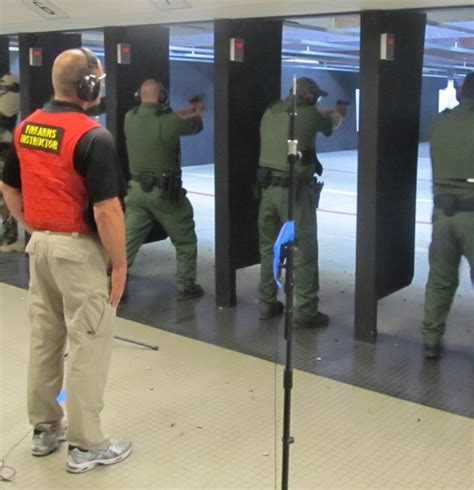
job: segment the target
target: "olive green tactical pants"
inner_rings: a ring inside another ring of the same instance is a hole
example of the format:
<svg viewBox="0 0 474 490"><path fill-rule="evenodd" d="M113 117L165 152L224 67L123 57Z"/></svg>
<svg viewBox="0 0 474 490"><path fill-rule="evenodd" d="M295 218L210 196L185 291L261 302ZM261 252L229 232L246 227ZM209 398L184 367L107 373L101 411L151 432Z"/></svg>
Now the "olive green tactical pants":
<svg viewBox="0 0 474 490"><path fill-rule="evenodd" d="M425 294L424 320L422 328L423 342L431 347L439 344L446 329L446 321L459 281L459 269L461 256L466 256L471 268L471 278L474 282L474 212L457 212L453 217L447 217L443 211L435 208L433 219L433 231L429 254L430 272Z"/></svg>
<svg viewBox="0 0 474 490"><path fill-rule="evenodd" d="M8 245L17 241L18 237L18 226L16 221L10 212L6 204L0 188L0 216L2 220L2 232L0 236L0 245ZM4 161L1 157L0 160L0 181L3 170Z"/></svg>
<svg viewBox="0 0 474 490"><path fill-rule="evenodd" d="M317 228L313 188L308 184L302 184L297 187L294 211L296 252L294 260L295 272L295 295L296 299L295 318L301 321L313 320L318 310L319 273L318 266L318 255ZM260 303L267 304L276 301L277 289L273 274L273 246L283 223L287 221L288 201L288 189L278 186L271 186L262 190L262 194L258 217L259 237L259 245L261 261L260 276L260 283L258 291Z"/></svg>
<svg viewBox="0 0 474 490"><path fill-rule="evenodd" d="M143 192L139 183L131 180L129 192L125 200L126 206L126 216L125 220L127 241L127 253L128 267L132 265L140 247L157 221L161 224L170 238L176 250L177 270L177 289L182 291L194 285L196 281L197 255L197 238L195 232L195 225L193 217L193 208L183 189L181 199L176 203L171 203L161 199L162 191L156 187L149 193Z"/></svg>
<svg viewBox="0 0 474 490"><path fill-rule="evenodd" d="M0 215L2 219L2 232L0 238L0 245L8 245L13 243L18 240L18 227L17 222L14 218L10 213L7 207L0 190Z"/></svg>
<svg viewBox="0 0 474 490"><path fill-rule="evenodd" d="M108 258L98 238L91 236L34 231L26 248L30 263L29 314L31 324L30 355L28 371L28 411L30 423L34 426L44 423L59 424L63 416L63 410L56 400L63 384L64 364L67 368L66 383L66 403L68 423L67 439L70 444L89 450L101 449L108 446L110 440L101 429L100 414L103 408L103 397L111 356L115 310L108 302L109 280L107 273ZM69 357L63 359L67 341Z"/></svg>

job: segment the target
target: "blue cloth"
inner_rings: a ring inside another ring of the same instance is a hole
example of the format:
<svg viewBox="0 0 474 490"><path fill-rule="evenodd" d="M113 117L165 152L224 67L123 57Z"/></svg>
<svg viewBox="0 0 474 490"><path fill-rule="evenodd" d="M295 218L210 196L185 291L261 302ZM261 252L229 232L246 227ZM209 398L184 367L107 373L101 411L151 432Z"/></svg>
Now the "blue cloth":
<svg viewBox="0 0 474 490"><path fill-rule="evenodd" d="M274 254L273 265L273 269L274 277L278 287L281 288L282 284L280 280L280 264L282 247L289 242L294 241L295 235L295 221L287 221L282 227L279 233L273 248Z"/></svg>
<svg viewBox="0 0 474 490"><path fill-rule="evenodd" d="M66 399L66 390L67 389L63 388L58 395L56 399L57 403L64 403Z"/></svg>

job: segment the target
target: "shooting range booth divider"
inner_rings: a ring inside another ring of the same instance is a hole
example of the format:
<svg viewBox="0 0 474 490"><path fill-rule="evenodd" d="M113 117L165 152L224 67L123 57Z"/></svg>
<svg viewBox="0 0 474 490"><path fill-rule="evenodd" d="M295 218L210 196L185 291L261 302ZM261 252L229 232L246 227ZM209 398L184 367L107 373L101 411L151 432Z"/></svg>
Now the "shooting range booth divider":
<svg viewBox="0 0 474 490"><path fill-rule="evenodd" d="M105 70L107 74L106 97L106 124L114 138L124 175L129 177L129 167L123 126L126 113L135 106L134 95L144 80L153 78L159 80L169 93L170 70L169 55L169 28L151 25L153 26L104 27L104 34ZM145 241L147 243L167 239L167 234L158 222Z"/></svg>
<svg viewBox="0 0 474 490"><path fill-rule="evenodd" d="M230 307L236 305L236 270L259 263L257 218L259 204L252 191L256 178L259 154L259 128L261 117L269 104L280 98L281 70L282 20L243 19L227 20L215 20L215 178L216 275L216 302L218 306Z"/></svg>
<svg viewBox="0 0 474 490"><path fill-rule="evenodd" d="M0 36L0 77L7 73L10 73L10 69L9 42L9 36Z"/></svg>
<svg viewBox="0 0 474 490"><path fill-rule="evenodd" d="M53 95L53 90L51 72L54 60L64 50L81 47L82 43L82 38L81 34L57 32L43 32L39 33L22 33L18 35L19 47L19 74L21 86L20 96L21 114L22 120L37 109L42 107ZM35 49L39 51L36 55L37 60L33 58ZM36 66L33 65L38 62L41 57L41 64Z"/></svg>
<svg viewBox="0 0 474 490"><path fill-rule="evenodd" d="M401 11L369 11L361 13L360 82L360 124L358 166L358 193L355 310L355 339L366 342L375 342L377 334L377 300L410 285L414 272L416 191L422 74L426 13ZM385 42L392 43L388 50Z"/></svg>

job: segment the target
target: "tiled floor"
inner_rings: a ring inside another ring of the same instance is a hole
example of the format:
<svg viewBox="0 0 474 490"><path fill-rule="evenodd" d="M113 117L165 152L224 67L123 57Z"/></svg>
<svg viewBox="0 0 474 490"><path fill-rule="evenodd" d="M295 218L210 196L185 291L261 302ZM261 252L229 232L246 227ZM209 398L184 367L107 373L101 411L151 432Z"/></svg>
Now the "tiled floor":
<svg viewBox="0 0 474 490"><path fill-rule="evenodd" d="M281 366L283 360L282 321L258 322L256 294L259 266L237 272L238 307L231 309L217 309L214 300L214 230L213 167L185 168L184 181L195 209L199 248L198 277L207 292L203 299L177 304L175 300L175 249L167 241L143 246L130 272L129 299L120 306L119 332L126 336L160 344L159 353L116 341L107 397L105 424L114 434L132 437L136 448L130 460L118 466L77 477L64 474L64 453L40 461L28 454L29 436L6 459L18 472L14 488L256 488L279 488L280 450L282 395ZM418 171L416 269L413 285L379 302L379 339L374 346L353 341L356 186L356 152L322 154L326 180L318 216L322 310L331 314L331 326L320 331L296 331L293 345L295 373L292 431L297 443L291 448L290 488L474 488L474 305L466 262L462 265L460 285L449 319L443 356L438 363L423 360L419 328L422 320L424 287L427 276L427 249L430 241L431 185L426 146L421 145ZM24 291L0 284L1 328L1 455L28 430L24 405L27 336ZM27 263L23 254L0 254L0 282L22 287L27 286Z"/></svg>
<svg viewBox="0 0 474 490"><path fill-rule="evenodd" d="M76 488L181 489L269 489L279 487L281 455L282 368L270 362L125 320L118 319L117 334L160 345L160 351L153 351L115 340L103 419L105 428L115 435L130 437L134 443L134 452L128 460L114 467L100 468L82 475L67 475L64 466L65 448L46 458L34 458L29 454L30 435L6 457L5 463L18 471L11 488L25 489ZM290 489L353 489L362 488L397 489L474 488L474 423L471 419L415 404L296 370L293 397L292 435L297 439L290 452ZM2 284L0 288L2 313L1 340L2 361L1 456L30 430L25 417L25 392L24 381L28 354L27 341L29 329L25 309L26 296L24 290Z"/></svg>

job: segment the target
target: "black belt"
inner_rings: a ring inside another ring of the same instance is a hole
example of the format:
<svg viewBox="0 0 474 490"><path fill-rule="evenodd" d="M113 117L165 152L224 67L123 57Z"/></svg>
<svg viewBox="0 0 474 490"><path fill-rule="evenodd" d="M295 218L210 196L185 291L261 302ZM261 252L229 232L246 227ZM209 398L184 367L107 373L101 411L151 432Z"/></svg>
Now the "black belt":
<svg viewBox="0 0 474 490"><path fill-rule="evenodd" d="M287 188L289 184L289 177L284 175L283 176L275 175L271 168L260 166L257 173L257 182L264 190L270 186L277 186ZM299 176L295 175L295 179L294 180L296 185L312 185L314 178L307 176Z"/></svg>
<svg viewBox="0 0 474 490"><path fill-rule="evenodd" d="M272 176L270 180L270 185L275 186L288 187L289 181L289 177L276 176ZM295 177L295 184L298 185L306 184L309 185L313 183L314 178L312 177Z"/></svg>
<svg viewBox="0 0 474 490"><path fill-rule="evenodd" d="M269 184L271 186L278 186L286 188L289 184L289 179L288 177L278 176L271 176Z"/></svg>
<svg viewBox="0 0 474 490"><path fill-rule="evenodd" d="M453 216L456 212L463 211L474 211L474 199L459 199L458 196L451 194L443 194L434 197L434 204L436 208L443 210L447 216Z"/></svg>

